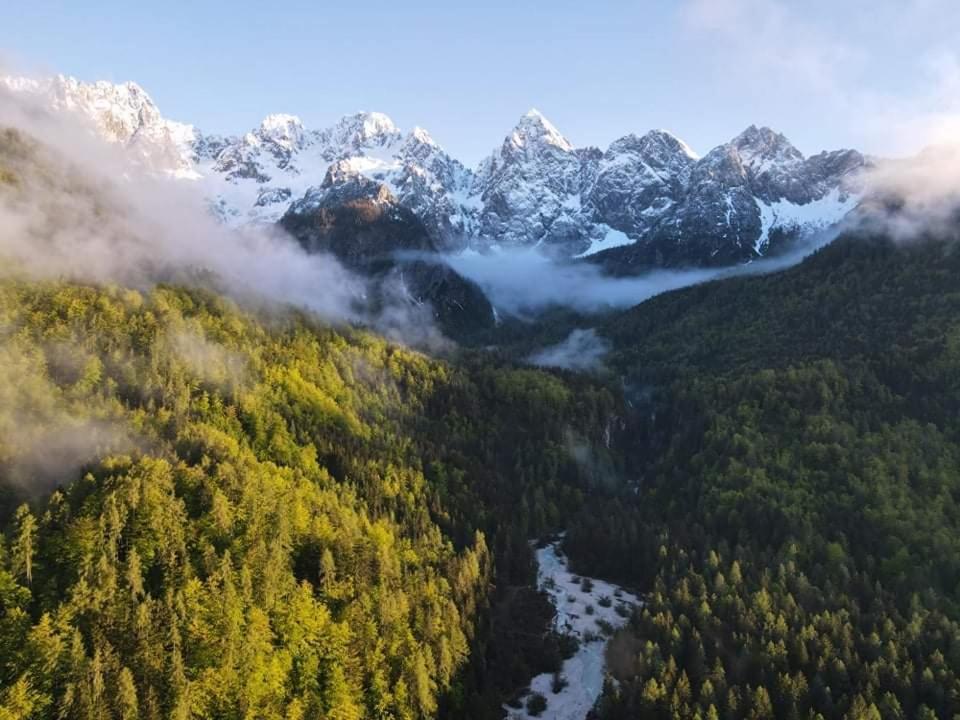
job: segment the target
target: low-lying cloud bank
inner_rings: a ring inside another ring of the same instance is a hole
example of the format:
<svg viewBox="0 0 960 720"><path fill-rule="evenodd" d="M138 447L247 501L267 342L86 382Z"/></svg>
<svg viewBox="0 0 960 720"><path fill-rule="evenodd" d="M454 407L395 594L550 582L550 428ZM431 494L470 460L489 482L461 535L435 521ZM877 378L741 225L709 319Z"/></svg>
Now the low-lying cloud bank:
<svg viewBox="0 0 960 720"><path fill-rule="evenodd" d="M839 229L818 233L788 253L735 267L667 270L655 270L633 277L615 277L607 275L599 266L586 262L566 262L550 259L534 249L500 250L485 254L470 252L446 256L445 260L458 272L481 286L499 310L521 317L529 317L551 307L569 307L585 313L594 313L632 306L661 293L723 277L771 272L791 266L834 239Z"/></svg>
<svg viewBox="0 0 960 720"><path fill-rule="evenodd" d="M889 161L878 164L868 177L869 196L863 204L861 211L862 220L866 227L889 234L897 241L909 242L928 234L951 237L957 234L960 199L960 144L931 146L914 158Z"/></svg>

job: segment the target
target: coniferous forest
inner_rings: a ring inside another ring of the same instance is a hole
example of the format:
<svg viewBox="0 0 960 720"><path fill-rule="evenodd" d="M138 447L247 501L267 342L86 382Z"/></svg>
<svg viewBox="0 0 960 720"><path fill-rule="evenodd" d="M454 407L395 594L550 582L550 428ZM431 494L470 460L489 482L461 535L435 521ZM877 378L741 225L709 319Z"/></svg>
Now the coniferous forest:
<svg viewBox="0 0 960 720"><path fill-rule="evenodd" d="M465 369L392 346L365 332L327 329L294 314L259 321L220 297L162 286L147 294L119 288L8 281L1 287L3 472L2 675L4 717L432 717L440 701L468 703L458 683L496 578L526 580L530 558L526 540L556 525L583 501L590 477L566 451L573 434L598 448L617 403L607 390L584 383L566 383L542 372L486 364ZM51 484L67 461L76 463L69 484Z"/></svg>
<svg viewBox="0 0 960 720"><path fill-rule="evenodd" d="M958 353L960 249L954 241L927 239L900 246L878 237L842 238L797 268L775 275L715 283L657 298L617 319L607 327L620 348L618 360L634 379L647 414L637 492L608 496L574 522L566 545L582 565L643 587L649 601L611 651L611 666L621 685L608 688L600 717L741 718L953 718L960 710L960 535L960 434L960 357Z"/></svg>

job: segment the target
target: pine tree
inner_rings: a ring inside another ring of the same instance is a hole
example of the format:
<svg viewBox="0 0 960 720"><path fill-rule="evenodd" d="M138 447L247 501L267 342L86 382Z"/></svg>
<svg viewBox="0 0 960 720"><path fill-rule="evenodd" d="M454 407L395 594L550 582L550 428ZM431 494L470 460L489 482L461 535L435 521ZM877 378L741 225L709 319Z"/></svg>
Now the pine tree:
<svg viewBox="0 0 960 720"><path fill-rule="evenodd" d="M123 667L120 672L118 680L117 695L116 701L119 708L120 716L120 720L134 720L139 717L139 707L135 682L132 673L127 667Z"/></svg>
<svg viewBox="0 0 960 720"><path fill-rule="evenodd" d="M35 520L28 505L24 504L17 509L14 520L15 534L12 552L13 569L16 574L25 579L28 585L32 585L33 575L33 562L35 551L35 536L37 528Z"/></svg>

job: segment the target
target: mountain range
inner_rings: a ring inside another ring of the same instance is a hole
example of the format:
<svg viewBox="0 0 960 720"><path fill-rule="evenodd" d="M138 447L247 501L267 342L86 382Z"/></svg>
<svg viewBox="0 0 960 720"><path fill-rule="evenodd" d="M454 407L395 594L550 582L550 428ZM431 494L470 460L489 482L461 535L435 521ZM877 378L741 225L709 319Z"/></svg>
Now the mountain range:
<svg viewBox="0 0 960 720"><path fill-rule="evenodd" d="M137 84L84 83L73 78L58 76L41 80L7 77L0 80L7 89L33 96L49 108L74 112L87 119L104 139L130 148L148 167L196 185L218 217L230 225L278 222L290 213L306 213L330 203L345 186L363 187L369 201L387 200L412 212L424 226L429 248L443 252L476 251L532 247L563 259L588 258L615 273L635 273L654 267L719 266L744 262L773 253L789 242L835 224L856 206L863 193L862 171L874 162L856 150L837 150L806 157L780 133L754 125L700 158L685 142L663 130L621 137L605 149L576 147L537 110L530 110L477 168L469 168L449 154L421 127L404 133L383 113L363 112L346 116L330 128L310 130L295 115L269 114L257 128L236 136L207 135L193 126L166 119L146 92Z"/></svg>

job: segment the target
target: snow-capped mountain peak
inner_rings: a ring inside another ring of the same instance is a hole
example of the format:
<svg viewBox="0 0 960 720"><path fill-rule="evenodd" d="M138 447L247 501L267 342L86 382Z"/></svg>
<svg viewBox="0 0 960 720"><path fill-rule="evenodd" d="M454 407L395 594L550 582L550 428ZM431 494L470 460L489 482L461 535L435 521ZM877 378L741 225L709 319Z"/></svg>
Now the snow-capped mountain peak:
<svg viewBox="0 0 960 720"><path fill-rule="evenodd" d="M691 164L700 158L685 142L665 130L652 130L641 136L630 134L614 141L604 155L608 162L624 155L635 154L642 156L645 161L655 167L667 167L678 163L682 165Z"/></svg>
<svg viewBox="0 0 960 720"><path fill-rule="evenodd" d="M81 110L96 118L111 140L126 143L143 126L162 121L159 110L145 90L137 84L131 81L116 85L103 80L88 85L70 77L57 75L46 84L41 82L34 85L35 92L52 94L56 109Z"/></svg>
<svg viewBox="0 0 960 720"><path fill-rule="evenodd" d="M533 107L522 117L509 136L507 140L519 149L530 143L540 143L552 146L566 152L572 152L574 147L545 116Z"/></svg>
<svg viewBox="0 0 960 720"><path fill-rule="evenodd" d="M416 127L406 134L396 153L397 160L402 163L417 165L425 168L438 163L447 166L454 164L462 168L457 161L453 160L425 129Z"/></svg>
<svg viewBox="0 0 960 720"><path fill-rule="evenodd" d="M407 139L407 144L416 143L429 146L435 148L440 149L440 147L428 132L428 131L421 127L415 126L410 132Z"/></svg>
<svg viewBox="0 0 960 720"><path fill-rule="evenodd" d="M304 140L305 130L301 119L295 115L283 114L272 114L265 117L261 123L257 134L260 139L274 143L287 149L292 149L300 146Z"/></svg>
<svg viewBox="0 0 960 720"><path fill-rule="evenodd" d="M365 149L388 146L400 140L402 135L392 120L387 115L377 112L360 112L344 117L332 128L321 134L325 136L326 141L336 151L351 153L360 153Z"/></svg>
<svg viewBox="0 0 960 720"><path fill-rule="evenodd" d="M458 200L468 195L473 175L444 151L422 127L405 134L384 113L362 112L345 116L331 127L317 131L305 130L298 117L285 115L268 117L259 128L238 139L224 141L204 175L205 192L214 198L216 211L230 224L277 221L295 203L298 211L362 194L377 202L386 193L418 214L439 244L462 246L470 222L469 213Z"/></svg>
<svg viewBox="0 0 960 720"><path fill-rule="evenodd" d="M731 141L730 145L736 149L743 165L759 172L773 165L781 165L789 163L803 163L804 157L800 151L790 143L784 135L776 132L767 127L759 127L752 125Z"/></svg>
<svg viewBox="0 0 960 720"><path fill-rule="evenodd" d="M678 152L687 158L694 161L699 160L700 156L684 141L669 131L664 129L656 129L650 131L643 136L644 143L650 146L657 146L665 148L674 153Z"/></svg>

